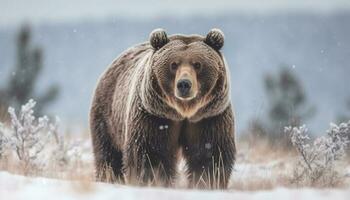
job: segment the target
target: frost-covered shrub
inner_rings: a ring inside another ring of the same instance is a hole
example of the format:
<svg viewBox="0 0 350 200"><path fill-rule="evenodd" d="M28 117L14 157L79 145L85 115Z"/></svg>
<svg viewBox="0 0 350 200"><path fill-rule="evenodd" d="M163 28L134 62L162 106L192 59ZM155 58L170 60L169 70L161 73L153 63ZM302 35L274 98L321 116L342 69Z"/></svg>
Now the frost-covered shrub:
<svg viewBox="0 0 350 200"><path fill-rule="evenodd" d="M50 137L52 134L50 128L49 120L46 116L36 119L33 115L34 112L33 109L36 103L32 100L29 100L29 102L21 107L21 111L17 115L14 108L10 107L8 110L11 118L11 135L9 138L10 145L16 154L21 163L25 173L30 173L31 170L36 169L41 169L45 163L40 159L39 155L43 150L45 146L49 141Z"/></svg>
<svg viewBox="0 0 350 200"><path fill-rule="evenodd" d="M342 142L337 140L340 140L344 141L348 144L341 150L349 150L350 138L350 121L346 122L348 123L341 123L339 126L333 123L330 124L331 128L327 132L328 135L331 135L334 142Z"/></svg>
<svg viewBox="0 0 350 200"><path fill-rule="evenodd" d="M74 151L74 146L64 141L64 137L58 133L58 117L55 122L50 122L49 118L45 116L37 118L33 115L36 102L34 100L30 100L27 104L23 105L18 113L11 107L8 109L11 119L11 126L7 128L2 127L0 131L0 155L6 151L15 156L19 162L19 166L23 169L23 173L28 174L32 174L37 173L49 167L55 166L64 167L69 164L74 156L69 152Z"/></svg>
<svg viewBox="0 0 350 200"><path fill-rule="evenodd" d="M337 166L345 155L349 141L350 129L350 121L347 123L343 123L339 125L332 124L326 135L316 138L312 143L307 133L307 129L304 125L300 127L286 127L284 132L289 133L292 144L296 149L300 156L300 158L294 170L293 181L298 185L303 185L327 187L339 184L342 180L342 175Z"/></svg>
<svg viewBox="0 0 350 200"><path fill-rule="evenodd" d="M8 143L8 139L5 136L5 131L2 123L0 123L0 160L4 157L5 151Z"/></svg>
<svg viewBox="0 0 350 200"><path fill-rule="evenodd" d="M77 142L69 142L64 139L63 135L59 134L57 127L58 127L58 123L53 124L55 125L51 125L52 127L55 144L55 147L52 153L54 155L51 157L51 161L60 167L64 167L68 166L72 162L81 160L80 144ZM56 122L58 122L58 119L56 119Z"/></svg>

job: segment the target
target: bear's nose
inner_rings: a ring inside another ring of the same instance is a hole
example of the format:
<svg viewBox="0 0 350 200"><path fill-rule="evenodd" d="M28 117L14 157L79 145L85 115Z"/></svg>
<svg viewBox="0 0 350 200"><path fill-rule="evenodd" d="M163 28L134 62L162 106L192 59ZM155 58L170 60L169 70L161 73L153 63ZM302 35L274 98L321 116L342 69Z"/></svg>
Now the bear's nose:
<svg viewBox="0 0 350 200"><path fill-rule="evenodd" d="M177 88L180 93L181 96L184 97L188 96L191 89L192 85L191 81L187 79L180 79L177 83Z"/></svg>

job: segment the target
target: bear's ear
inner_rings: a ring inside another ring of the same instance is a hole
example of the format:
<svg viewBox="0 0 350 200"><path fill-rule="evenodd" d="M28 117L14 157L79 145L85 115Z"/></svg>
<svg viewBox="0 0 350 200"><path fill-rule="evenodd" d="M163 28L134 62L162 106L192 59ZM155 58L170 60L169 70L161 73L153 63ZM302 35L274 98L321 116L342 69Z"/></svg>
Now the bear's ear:
<svg viewBox="0 0 350 200"><path fill-rule="evenodd" d="M158 29L153 30L150 35L150 38L149 38L151 46L156 50L160 49L162 47L169 42L169 40L166 33L164 29L162 29L158 28Z"/></svg>
<svg viewBox="0 0 350 200"><path fill-rule="evenodd" d="M224 43L224 35L222 31L220 29L214 28L215 29L211 29L207 35L204 41L205 43L214 49L218 51L223 47Z"/></svg>

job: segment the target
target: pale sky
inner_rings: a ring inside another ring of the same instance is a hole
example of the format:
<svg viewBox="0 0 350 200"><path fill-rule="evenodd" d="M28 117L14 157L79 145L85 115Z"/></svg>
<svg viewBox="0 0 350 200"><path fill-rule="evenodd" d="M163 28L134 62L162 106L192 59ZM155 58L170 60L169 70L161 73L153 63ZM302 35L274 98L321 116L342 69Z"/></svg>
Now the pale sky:
<svg viewBox="0 0 350 200"><path fill-rule="evenodd" d="M185 17L191 15L218 15L223 12L228 12L237 13L241 12L254 14L259 13L267 14L277 12L286 12L303 11L321 13L328 13L343 10L350 11L350 0L191 0L178 0L174 1L168 0L127 0L123 1L119 0L0 0L0 26L9 25L16 25L26 21L33 23L68 22L86 19L103 19L111 16L144 19L162 16L174 16Z"/></svg>

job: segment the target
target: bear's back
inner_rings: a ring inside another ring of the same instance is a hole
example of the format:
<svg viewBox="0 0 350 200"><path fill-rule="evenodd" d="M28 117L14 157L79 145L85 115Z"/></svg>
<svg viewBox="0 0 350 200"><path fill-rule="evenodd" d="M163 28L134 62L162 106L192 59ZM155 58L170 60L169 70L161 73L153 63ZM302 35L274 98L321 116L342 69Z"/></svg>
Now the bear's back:
<svg viewBox="0 0 350 200"><path fill-rule="evenodd" d="M124 132L124 122L126 103L129 92L133 74L134 74L137 62L144 57L145 53L151 50L149 43L144 43L130 48L125 51L116 58L102 75L99 80L95 92L90 113L90 122L98 120L105 123L105 125L109 132L116 135L110 138L120 147L121 144L124 138L120 137L124 134L116 134Z"/></svg>

